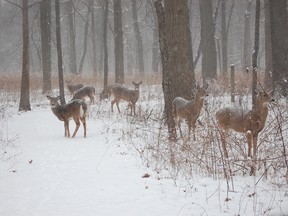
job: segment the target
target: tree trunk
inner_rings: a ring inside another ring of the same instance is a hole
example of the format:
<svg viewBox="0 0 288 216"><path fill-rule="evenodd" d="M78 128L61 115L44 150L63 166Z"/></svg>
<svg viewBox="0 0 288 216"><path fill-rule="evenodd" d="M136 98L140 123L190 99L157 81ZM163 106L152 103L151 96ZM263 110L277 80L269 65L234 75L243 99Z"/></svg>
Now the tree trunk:
<svg viewBox="0 0 288 216"><path fill-rule="evenodd" d="M189 19L188 4L187 0L173 1L175 0L165 0L164 8L165 12L165 23L167 38L167 43L169 51L169 62L168 60L169 68L169 75L171 78L172 98L180 96L187 99L191 99L193 84L195 85L193 75L194 75L192 47Z"/></svg>
<svg viewBox="0 0 288 216"><path fill-rule="evenodd" d="M94 2L94 0L90 0L89 2L89 6L91 11L91 30L92 34L91 38L92 48L92 61L93 75L97 75L97 64L96 47L96 31L95 24L96 26L95 19Z"/></svg>
<svg viewBox="0 0 288 216"><path fill-rule="evenodd" d="M68 55L69 67L70 73L76 75L77 73L77 64L76 55L75 36L76 34L73 16L73 4L72 0L69 0L66 4L67 17L68 29L68 44L69 42L68 49L69 47Z"/></svg>
<svg viewBox="0 0 288 216"><path fill-rule="evenodd" d="M158 73L159 63L159 35L158 24L158 20L155 8L151 0L149 0L148 3L150 4L153 15L153 20L154 24L153 29L153 34L152 51L152 72L157 73Z"/></svg>
<svg viewBox="0 0 288 216"><path fill-rule="evenodd" d="M272 56L271 37L270 16L270 9L269 0L265 0L264 4L265 14L265 71L264 86L266 90L269 89L273 88L272 71L273 71L272 66Z"/></svg>
<svg viewBox="0 0 288 216"><path fill-rule="evenodd" d="M88 36L89 24L90 8L88 7L87 6L87 11L85 23L84 28L83 46L83 50L81 59L79 65L78 74L82 74L83 68L83 66L85 58L87 51L87 47L88 39L87 41Z"/></svg>
<svg viewBox="0 0 288 216"><path fill-rule="evenodd" d="M60 16L60 5L59 0L55 0L55 12L56 30L56 40L57 50L58 64L59 88L61 100L61 104L65 104L64 86L63 69L62 49L61 40L61 35Z"/></svg>
<svg viewBox="0 0 288 216"><path fill-rule="evenodd" d="M108 20L109 4L109 0L105 0L105 4L103 18L103 50L104 57L103 55L104 61L104 86L105 88L108 84L108 53L107 36L107 30Z"/></svg>
<svg viewBox="0 0 288 216"><path fill-rule="evenodd" d="M144 65L143 48L143 44L141 35L138 22L137 7L137 1L135 0L131 0L132 5L132 9L133 23L135 35L137 46L137 53L139 72L142 77L145 73Z"/></svg>
<svg viewBox="0 0 288 216"><path fill-rule="evenodd" d="M287 50L288 44L288 30L287 25L288 27L287 18L287 4L286 0L282 0L274 1L270 0L270 15L271 37L272 53L273 83L273 87L275 91L282 95L288 100L288 87L287 83L288 77L288 54Z"/></svg>
<svg viewBox="0 0 288 216"><path fill-rule="evenodd" d="M22 64L22 69L21 90L21 94L20 98L19 111L26 111L31 110L30 104L30 100L29 79L29 27L28 6L28 0L23 0L22 3L22 19L23 43Z"/></svg>
<svg viewBox="0 0 288 216"><path fill-rule="evenodd" d="M221 9L222 9L221 14L221 35L222 41L221 39L222 45L222 73L226 78L227 76L227 69L228 65L227 52L227 35L226 18L226 0L222 0Z"/></svg>
<svg viewBox="0 0 288 216"><path fill-rule="evenodd" d="M212 1L210 0L199 0L200 11L201 31L201 39L202 61L202 68L203 84L204 82L205 84L206 80L216 79L217 77L217 61L216 48L214 35L215 33L214 29L215 29L213 17L213 12Z"/></svg>
<svg viewBox="0 0 288 216"><path fill-rule="evenodd" d="M256 96L257 82L257 71L258 67L257 60L259 48L259 42L260 16L260 0L256 0L256 4L255 19L255 27L254 46L254 51L252 57L253 76L252 77L252 103L254 108L256 106L256 102L257 94Z"/></svg>
<svg viewBox="0 0 288 216"><path fill-rule="evenodd" d="M122 13L121 0L113 0L114 12L114 29L115 37L114 35L115 47L114 53L115 55L115 83L119 83L123 84L124 82L124 62L123 43L123 39L122 20Z"/></svg>
<svg viewBox="0 0 288 216"><path fill-rule="evenodd" d="M168 129L169 139L171 141L176 141L176 133L175 122L172 113L172 102L174 98L173 99L172 92L170 92L174 90L170 87L171 83L171 79L169 73L169 64L168 66L169 58L166 30L165 21L165 14L164 9L162 5L161 0L157 0L156 2L155 0L155 6L158 19L159 39L159 44L161 57L162 67L162 85L164 96L164 114L165 116Z"/></svg>
<svg viewBox="0 0 288 216"><path fill-rule="evenodd" d="M251 64L251 26L250 22L251 14L252 0L247 0L247 7L244 14L244 38L243 59L243 63L242 67L244 72L246 71L246 68L250 68Z"/></svg>
<svg viewBox="0 0 288 216"><path fill-rule="evenodd" d="M42 59L43 80L43 89L42 94L46 94L47 92L51 91L51 39L51 0L41 0L40 5L40 20L41 26L40 24L41 31Z"/></svg>

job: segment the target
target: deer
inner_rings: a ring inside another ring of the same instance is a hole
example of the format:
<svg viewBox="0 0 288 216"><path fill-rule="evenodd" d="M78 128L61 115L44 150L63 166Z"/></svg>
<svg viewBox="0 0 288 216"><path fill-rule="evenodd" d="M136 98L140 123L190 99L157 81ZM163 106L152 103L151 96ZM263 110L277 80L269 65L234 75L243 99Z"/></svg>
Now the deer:
<svg viewBox="0 0 288 216"><path fill-rule="evenodd" d="M66 80L68 91L70 92L70 96L73 97L75 92L84 86L82 85L84 84L78 84L74 85L70 84L72 82L67 80Z"/></svg>
<svg viewBox="0 0 288 216"><path fill-rule="evenodd" d="M86 86L81 88L75 92L73 97L72 100L79 99L84 99L86 96L90 98L90 105L93 104L94 104L94 97L96 93L95 89L94 87Z"/></svg>
<svg viewBox="0 0 288 216"><path fill-rule="evenodd" d="M196 140L195 134L196 122L200 114L201 110L203 106L204 98L206 96L208 96L207 91L208 85L201 87L197 84L195 98L191 100L187 100L181 97L176 97L172 102L172 111L174 119L177 124L179 129L180 135L183 139L183 136L181 128L181 124L182 120L185 120L187 124L188 128L189 137L190 139L191 129L193 130L193 139Z"/></svg>
<svg viewBox="0 0 288 216"><path fill-rule="evenodd" d="M102 100L110 98L112 94L112 88L115 86L122 86L122 84L114 83L115 84L108 85L105 87L104 88L101 93L100 96L100 101L102 101Z"/></svg>
<svg viewBox="0 0 288 216"><path fill-rule="evenodd" d="M58 101L60 100L60 96L54 97L47 95L47 97L50 101L50 105L51 109L54 114L60 121L64 121L65 138L66 137L70 138L69 123L69 119L73 119L76 125L76 126L75 130L72 136L72 138L74 138L80 126L80 121L82 122L84 129L84 137L86 137L86 122L87 104L82 100L76 99L78 100L73 100L68 103L64 105L60 105Z"/></svg>
<svg viewBox="0 0 288 216"><path fill-rule="evenodd" d="M256 159L257 145L258 134L262 131L265 125L266 119L268 115L268 104L274 101L271 95L271 91L267 92L264 91L262 92L258 90L256 91L257 96L255 106L251 110L238 107L226 107L222 108L216 112L216 119L220 133L224 155L228 159L228 154L226 146L226 134L230 129L236 132L242 133L246 136L248 144L248 157L252 158L250 153L253 145L253 158Z"/></svg>
<svg viewBox="0 0 288 216"><path fill-rule="evenodd" d="M134 86L134 90L119 85L113 86L112 91L114 98L111 102L111 109L113 113L113 105L116 103L117 108L119 113L121 113L120 109L119 108L119 103L121 99L126 101L128 102L131 109L131 116L132 114L132 109L135 117L135 105L138 100L139 96L139 88L142 83L142 81L141 81L137 83L133 81L132 83Z"/></svg>

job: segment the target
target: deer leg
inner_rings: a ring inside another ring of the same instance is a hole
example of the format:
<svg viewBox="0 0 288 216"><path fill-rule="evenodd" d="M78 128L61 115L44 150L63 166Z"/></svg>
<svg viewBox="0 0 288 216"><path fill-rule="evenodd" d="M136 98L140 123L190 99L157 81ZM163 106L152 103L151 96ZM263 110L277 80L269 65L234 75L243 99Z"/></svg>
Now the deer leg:
<svg viewBox="0 0 288 216"><path fill-rule="evenodd" d="M119 106L119 101L117 101L116 104L117 108L119 113L121 113Z"/></svg>
<svg viewBox="0 0 288 216"><path fill-rule="evenodd" d="M111 102L111 110L113 113L113 108L114 104L116 101L114 98Z"/></svg>
<svg viewBox="0 0 288 216"><path fill-rule="evenodd" d="M226 146L226 136L225 138L226 135L225 130L224 132L221 128L220 130L220 134L222 146L225 158L228 158L228 152Z"/></svg>
<svg viewBox="0 0 288 216"><path fill-rule="evenodd" d="M74 138L80 126L80 122L79 119L74 119L76 126L75 130L73 134L72 138Z"/></svg>
<svg viewBox="0 0 288 216"><path fill-rule="evenodd" d="M257 157L257 145L258 133L257 133L253 135L253 158L256 159Z"/></svg>
<svg viewBox="0 0 288 216"><path fill-rule="evenodd" d="M82 118L81 119L83 125L84 131L84 136L86 139L86 118L84 117Z"/></svg>
<svg viewBox="0 0 288 216"><path fill-rule="evenodd" d="M179 118L177 121L180 134L181 138L183 138L183 136L181 128L181 120Z"/></svg>
<svg viewBox="0 0 288 216"><path fill-rule="evenodd" d="M248 144L248 157L252 158L250 157L253 157L251 155L252 141L252 135L250 131L246 133L246 136Z"/></svg>
<svg viewBox="0 0 288 216"><path fill-rule="evenodd" d="M69 124L69 121L64 121L65 131L65 136L69 138L70 138Z"/></svg>
<svg viewBox="0 0 288 216"><path fill-rule="evenodd" d="M192 121L191 125L192 123L193 136L193 140L196 141L195 128L196 130L196 121Z"/></svg>
<svg viewBox="0 0 288 216"><path fill-rule="evenodd" d="M94 96L90 96L90 105L94 104Z"/></svg>

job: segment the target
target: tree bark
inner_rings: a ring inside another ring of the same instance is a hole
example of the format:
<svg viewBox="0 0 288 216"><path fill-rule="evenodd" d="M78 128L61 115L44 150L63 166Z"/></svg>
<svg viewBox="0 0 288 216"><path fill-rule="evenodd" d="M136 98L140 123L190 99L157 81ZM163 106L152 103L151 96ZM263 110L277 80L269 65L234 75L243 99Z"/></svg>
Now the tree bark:
<svg viewBox="0 0 288 216"><path fill-rule="evenodd" d="M48 92L52 90L51 87L51 35L51 0L42 0L40 3L40 15L41 41L42 48L41 50L42 56L42 60L43 80L43 89L42 94L46 94Z"/></svg>
<svg viewBox="0 0 288 216"><path fill-rule="evenodd" d="M124 65L123 40L122 20L122 13L121 0L113 0L114 12L114 29L115 37L114 35L115 47L114 53L115 57L115 83L118 83L123 84L124 82Z"/></svg>
<svg viewBox="0 0 288 216"><path fill-rule="evenodd" d="M215 40L214 36L215 34L215 26L213 18L213 12L212 1L210 0L199 0L200 11L201 31L201 39L202 61L202 67L203 83L206 83L206 80L216 79L217 77L217 58Z"/></svg>
<svg viewBox="0 0 288 216"><path fill-rule="evenodd" d="M252 0L247 0L247 7L244 14L244 38L243 59L243 63L242 67L244 72L246 71L246 68L250 68L251 62L251 24L250 22L251 14Z"/></svg>
<svg viewBox="0 0 288 216"><path fill-rule="evenodd" d="M137 46L137 53L139 73L143 76L145 74L144 63L143 50L143 46L142 37L140 32L138 20L137 7L137 1L135 0L131 0L132 5L132 9L133 23L135 35Z"/></svg>
<svg viewBox="0 0 288 216"><path fill-rule="evenodd" d="M28 6L28 0L23 0L22 3L22 28L23 36L22 34L23 39L23 43L22 64L22 70L21 89L20 102L19 107L19 111L26 111L31 110L30 103L30 99L29 78L29 27Z"/></svg>
<svg viewBox="0 0 288 216"><path fill-rule="evenodd" d="M108 53L107 36L107 30L108 20L109 4L109 0L104 0L105 2L103 18L103 50L104 68L104 86L105 88L108 84Z"/></svg>
<svg viewBox="0 0 288 216"><path fill-rule="evenodd" d="M220 0L222 1L221 4L221 35L222 41L221 39L222 45L222 73L226 78L227 76L227 69L228 65L227 52L227 35L226 18L226 0Z"/></svg>
<svg viewBox="0 0 288 216"><path fill-rule="evenodd" d="M62 105L66 103L65 100L64 90L64 86L63 67L63 63L62 52L61 35L60 16L60 5L59 0L55 0L55 12L56 30L56 44L57 48L58 66L58 70L59 86L59 90L61 99L60 100Z"/></svg>
<svg viewBox="0 0 288 216"><path fill-rule="evenodd" d="M288 27L287 18L287 4L286 0L282 0L274 1L270 0L270 17L271 35L272 53L273 83L273 87L275 91L282 95L288 100L288 53L287 49L288 45L288 30L287 25Z"/></svg>
<svg viewBox="0 0 288 216"><path fill-rule="evenodd" d="M89 23L90 11L91 13L90 8L91 7L87 7L87 11L85 23L84 28L83 46L83 50L79 65L78 74L82 74L83 68L83 66L85 58L87 51L88 37Z"/></svg>
<svg viewBox="0 0 288 216"><path fill-rule="evenodd" d="M91 12L91 28L92 36L91 34L92 51L92 61L93 75L97 75L97 64L96 47L96 28L95 17L94 4L94 0L89 0L89 5Z"/></svg>
<svg viewBox="0 0 288 216"><path fill-rule="evenodd" d="M73 16L73 4L72 0L69 0L66 4L67 17L68 29L68 49L69 47L68 55L69 67L70 73L76 75L77 73L77 68L76 51L75 38L76 34Z"/></svg>

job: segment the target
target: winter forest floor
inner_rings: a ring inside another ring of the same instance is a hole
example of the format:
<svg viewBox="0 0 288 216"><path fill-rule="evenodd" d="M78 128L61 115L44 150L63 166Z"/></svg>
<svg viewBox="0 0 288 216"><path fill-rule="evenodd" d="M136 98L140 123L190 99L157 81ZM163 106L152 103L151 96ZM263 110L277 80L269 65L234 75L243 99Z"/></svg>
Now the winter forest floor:
<svg viewBox="0 0 288 216"><path fill-rule="evenodd" d="M287 110L281 101L274 105L269 106L269 116L264 129L259 138L259 163L256 176L249 176L249 160L246 156L247 144L244 136L232 132L229 137L231 155L227 161L222 158L219 146L219 135L214 122L215 111L226 104L230 104L228 95L224 93L216 93L215 89L211 89L196 127L196 141L179 139L173 146L167 141L166 127L161 120L164 102L160 85L148 85L144 83L141 87L139 101L136 106L137 117L131 117L126 102L120 103L123 113L111 112L109 100L99 102L100 88L96 88L97 93L94 105L89 106L89 116L87 120L87 138L83 138L83 129L82 125L74 139L65 138L63 124L53 115L46 97L36 90L31 91L31 100L32 112L18 112L18 104L19 93L2 91L0 97L1 120L0 141L0 216L7 216L69 216L116 215L135 216L222 215L288 215L288 187L285 177L287 170L283 157L283 148L287 148L288 134ZM250 108L249 95L242 97L243 106ZM224 178L223 168L229 168L229 180ZM70 121L70 131L74 130L75 123ZM175 162L171 163L171 151ZM183 130L187 129L183 122Z"/></svg>

